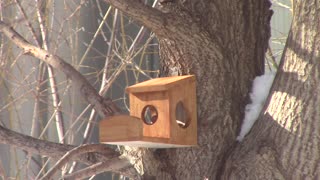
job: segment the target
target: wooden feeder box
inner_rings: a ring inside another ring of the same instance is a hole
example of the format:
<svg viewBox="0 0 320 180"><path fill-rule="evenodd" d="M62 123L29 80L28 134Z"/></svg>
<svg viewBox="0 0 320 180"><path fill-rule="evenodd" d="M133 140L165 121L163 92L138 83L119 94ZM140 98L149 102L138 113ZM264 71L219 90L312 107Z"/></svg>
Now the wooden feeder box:
<svg viewBox="0 0 320 180"><path fill-rule="evenodd" d="M100 142L110 144L155 148L183 147L196 146L197 144L197 130L196 83L195 77L191 74L186 76L180 76L160 78L150 80L128 87L126 90L129 95L130 101L130 116L122 115L112 117L101 121L100 124Z"/></svg>

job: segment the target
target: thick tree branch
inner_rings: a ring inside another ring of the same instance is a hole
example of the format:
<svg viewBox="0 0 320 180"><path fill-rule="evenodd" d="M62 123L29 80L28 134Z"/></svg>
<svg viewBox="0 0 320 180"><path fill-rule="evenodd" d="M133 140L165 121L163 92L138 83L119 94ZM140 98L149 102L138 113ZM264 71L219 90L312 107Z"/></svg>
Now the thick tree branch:
<svg viewBox="0 0 320 180"><path fill-rule="evenodd" d="M120 157L120 154L113 149L108 147L101 144L91 145L84 145L79 148L76 146L70 145L51 142L35 138L15 132L4 127L0 126L0 144L8 144L13 147L19 148L33 154L39 154L43 156L50 157L54 159L61 159L61 164L64 164L66 160L71 161L78 161L85 164L89 165L93 165L93 171L98 172L111 171L122 174L128 177L135 178L139 178L139 176L134 168L130 164L128 160ZM102 167L98 164L112 164L112 167L108 166ZM0 178L1 176L1 168L0 170ZM83 154L80 157L79 154ZM60 167L60 164L57 165Z"/></svg>
<svg viewBox="0 0 320 180"><path fill-rule="evenodd" d="M104 1L110 4L114 7L129 15L129 16L138 21L143 25L150 29L155 33L159 35L163 33L163 29L165 28L166 24L166 14L161 12L159 10L145 4L141 1L133 0L106 0Z"/></svg>
<svg viewBox="0 0 320 180"><path fill-rule="evenodd" d="M197 22L195 22L189 14L179 10L179 8L175 9L180 11L177 13L164 13L161 11L145 4L141 1L131 0L104 0L108 3L117 8L139 22L143 25L148 28L153 32L159 37L172 38L176 38L178 37L192 44L198 44L194 42L197 37L201 41L207 38L208 34L201 29L201 25ZM204 43L207 44L211 42L207 41Z"/></svg>
<svg viewBox="0 0 320 180"><path fill-rule="evenodd" d="M33 137L21 134L0 126L0 144L9 144L14 147L16 147L31 153L38 154L56 159L59 159L65 156L70 151L77 148L76 146L57 143L47 141L38 139ZM119 173L124 174L129 177L135 177L137 176L136 172L133 167L129 167L129 161L119 158L120 154L113 149L108 147L103 147L103 145L88 145L88 147L84 146L87 151L89 152L77 157L78 153L79 152L71 153L70 157L66 157L70 161L78 161L88 165L95 165L100 162L106 163L109 162L116 162L117 166L112 168L108 168L108 170L112 170ZM99 152L93 152L94 150ZM116 158L119 161L115 161ZM98 148L94 146L99 146ZM64 159L61 160L64 162Z"/></svg>
<svg viewBox="0 0 320 180"><path fill-rule="evenodd" d="M0 126L0 143L5 144L9 144L14 147L20 148L34 154L40 154L44 156L51 157L57 159L62 157L69 151L75 148L77 146L67 145L61 144L47 141L38 139L33 137L21 134ZM86 164L94 164L101 161L105 161L111 158L119 156L119 153L115 152L112 148L107 148L103 154L99 153L88 154L84 156L70 158L75 161L79 161Z"/></svg>
<svg viewBox="0 0 320 180"><path fill-rule="evenodd" d="M0 20L0 32L7 36L10 40L23 50L27 54L31 55L51 65L52 67L62 71L67 77L71 79L76 86L80 88L80 92L87 102L94 106L94 108L102 117L111 116L120 112L117 107L110 98L102 98L86 79L76 70L69 64L67 63L61 58L31 44L27 41L11 27ZM77 146L65 145L57 143L45 141L15 132L4 127L0 126L0 143L4 144L8 144L14 147L20 148L30 153L39 154L57 159L63 157L68 152ZM116 171L131 176L134 174L131 168L122 169L129 166L129 162L118 158L119 154L112 149L105 146L103 153L87 153L82 156L72 156L67 160L78 161L90 165L99 163L100 162L108 162L109 159L118 159L119 169L112 168ZM121 167L121 171L118 171Z"/></svg>
<svg viewBox="0 0 320 180"><path fill-rule="evenodd" d="M4 34L13 42L19 47L24 50L25 53L33 56L49 64L53 67L57 69L62 71L67 77L71 79L74 84L79 88L80 92L87 102L94 106L94 109L98 112L100 116L104 117L113 115L119 113L118 107L114 104L110 98L105 98L101 97L98 93L84 77L75 69L71 65L67 63L61 58L57 56L52 54L47 51L33 45L28 42L19 34L12 28L8 25L1 21L0 22L0 31Z"/></svg>
<svg viewBox="0 0 320 180"><path fill-rule="evenodd" d="M82 154L90 153L94 152L105 153L109 154L110 148L109 149L106 145L100 144L88 144L90 145L85 145L77 147L68 152L51 168L41 179L51 179L56 172L65 164L69 162L73 158L81 155ZM129 161L125 160L127 161L121 161L123 163L116 163L120 166L119 167L118 169L121 169L127 166L131 166L130 165ZM120 161L120 159L118 158L116 158L112 160L111 161ZM105 161L108 162L110 162L109 161Z"/></svg>
<svg viewBox="0 0 320 180"><path fill-rule="evenodd" d="M64 180L83 179L94 175L108 171L113 171L121 168L125 166L122 166L128 162L128 160L124 159L114 158L104 162L100 162L98 163L83 169L78 171L74 173L69 175L65 175L63 178ZM139 177L134 177L137 178Z"/></svg>

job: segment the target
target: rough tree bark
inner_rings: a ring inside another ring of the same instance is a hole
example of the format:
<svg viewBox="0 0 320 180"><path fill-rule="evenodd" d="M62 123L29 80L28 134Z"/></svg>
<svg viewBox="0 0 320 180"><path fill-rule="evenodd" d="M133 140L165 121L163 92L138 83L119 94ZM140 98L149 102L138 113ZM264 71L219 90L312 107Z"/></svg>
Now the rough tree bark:
<svg viewBox="0 0 320 180"><path fill-rule="evenodd" d="M161 75L165 76L189 74L195 74L197 78L198 124L198 137L199 147L191 148L153 150L125 147L121 153L129 158L131 162L144 179L299 179L319 179L320 170L319 163L319 122L320 117L319 108L320 98L318 94L320 88L319 61L320 37L317 31L320 27L319 18L320 12L316 10L320 2L308 0L295 2L295 11L293 23L280 69L272 89L272 94L269 99L265 111L243 142L239 143L235 140L239 131L248 94L253 78L263 73L264 57L270 35L270 27L269 22L271 17L270 2L266 0L241 0L237 1L225 0L161 0L157 11L137 0L104 0L115 7L123 11L157 34L160 44L160 51L162 68ZM102 101L93 100L104 117L107 113ZM6 141L8 133L5 129L0 131L5 133L2 141ZM53 56L49 56L49 60L60 60ZM47 56L44 50L44 61Z"/></svg>
<svg viewBox="0 0 320 180"><path fill-rule="evenodd" d="M238 133L251 82L254 77L263 73L264 63L264 57L270 35L270 27L269 23L272 13L269 0L250 0L238 1L218 0L214 1L204 0L181 0L161 1L157 11L141 3L134 0L106 0L110 4L123 11L156 33L160 44L161 68L161 75L165 76L191 74L195 74L197 79L198 123L198 139L199 147L179 149L151 150L126 148L126 152L134 158L136 163L136 168L145 179L155 178L160 179L219 179L226 160L236 143L235 139Z"/></svg>
<svg viewBox="0 0 320 180"><path fill-rule="evenodd" d="M308 1L296 1L294 4L294 15L291 29L288 38L281 64L273 86L271 90L271 95L263 113L246 140L233 151L232 155L228 158L223 179L320 179L320 110L320 63L320 35L319 31L320 27L320 22L319 1Z"/></svg>

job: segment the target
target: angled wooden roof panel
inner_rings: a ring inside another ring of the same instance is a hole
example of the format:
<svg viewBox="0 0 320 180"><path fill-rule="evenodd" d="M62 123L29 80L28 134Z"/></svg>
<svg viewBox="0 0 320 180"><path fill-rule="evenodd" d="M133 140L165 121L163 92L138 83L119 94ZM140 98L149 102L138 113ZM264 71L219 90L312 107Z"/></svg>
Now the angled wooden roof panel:
<svg viewBox="0 0 320 180"><path fill-rule="evenodd" d="M152 92L159 91L164 91L168 90L173 87L180 84L186 84L195 81L195 76L193 75L187 75L185 76L181 76L165 77L148 80L134 85L126 88L126 92L129 93Z"/></svg>

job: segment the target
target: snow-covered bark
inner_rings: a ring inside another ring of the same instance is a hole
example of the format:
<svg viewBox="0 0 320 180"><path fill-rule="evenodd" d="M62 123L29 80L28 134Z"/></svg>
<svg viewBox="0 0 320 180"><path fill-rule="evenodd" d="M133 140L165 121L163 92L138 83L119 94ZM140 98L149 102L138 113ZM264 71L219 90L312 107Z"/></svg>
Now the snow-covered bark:
<svg viewBox="0 0 320 180"><path fill-rule="evenodd" d="M253 86L252 91L250 94L251 103L247 105L246 106L245 111L245 115L239 136L237 138L238 141L242 141L246 134L248 134L248 133L260 114L270 90L273 80L274 80L275 72L268 72L263 75L259 76L256 77L253 82Z"/></svg>
<svg viewBox="0 0 320 180"><path fill-rule="evenodd" d="M294 15L292 25L279 69L270 93L271 94L263 111L263 115L259 118L246 138L233 151L229 157L226 164L223 179L319 179L320 173L320 165L319 167L320 155L319 141L320 133L320 76L319 72L320 68L319 60L320 52L320 40L319 31L320 25L319 21L320 17L320 11L316 8L320 5L315 1L307 0L294 2Z"/></svg>

